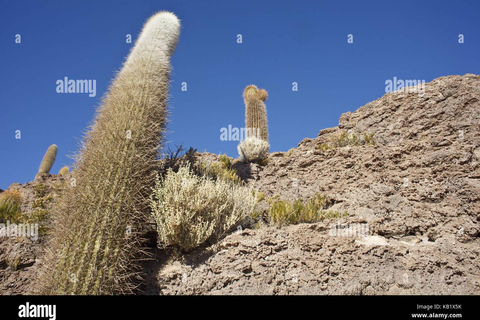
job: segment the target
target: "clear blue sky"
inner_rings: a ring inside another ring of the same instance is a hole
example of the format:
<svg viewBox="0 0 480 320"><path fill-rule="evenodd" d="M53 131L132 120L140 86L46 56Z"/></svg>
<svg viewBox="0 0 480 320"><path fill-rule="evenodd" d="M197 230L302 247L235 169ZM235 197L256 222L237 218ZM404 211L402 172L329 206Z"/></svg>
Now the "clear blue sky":
<svg viewBox="0 0 480 320"><path fill-rule="evenodd" d="M159 10L173 11L182 21L182 34L173 58L171 113L168 138L172 146L183 142L184 146L237 157L237 141L220 141L220 129L229 125L244 127L244 108L242 93L245 86L252 83L269 91L267 103L271 151L285 151L296 146L304 137L315 137L320 129L337 125L340 116L382 96L385 92L385 81L394 77L401 79L423 79L428 82L440 76L480 72L480 1L251 1L185 1L101 0L63 1L0 0L0 188L5 189L13 182L24 183L33 180L44 153L49 145L56 143L60 149L52 173L57 173L62 166L73 164L68 156L78 150L78 144L114 74L121 66L146 19ZM56 81L66 76L71 79L95 79L97 84L97 95L56 93ZM127 33L133 36L132 44L125 43ZM458 34L464 34L464 44L458 44ZM15 43L15 34L21 34L21 44ZM353 44L347 43L347 34L353 34ZM292 91L292 82L298 82L298 92ZM237 44L237 34L242 34L243 44ZM181 90L181 82L187 82L187 92ZM15 130L21 130L21 139L15 139Z"/></svg>

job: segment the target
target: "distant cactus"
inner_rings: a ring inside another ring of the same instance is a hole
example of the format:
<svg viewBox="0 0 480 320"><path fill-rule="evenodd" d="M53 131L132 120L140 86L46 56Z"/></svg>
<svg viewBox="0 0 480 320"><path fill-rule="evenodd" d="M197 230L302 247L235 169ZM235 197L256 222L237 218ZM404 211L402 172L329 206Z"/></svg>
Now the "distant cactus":
<svg viewBox="0 0 480 320"><path fill-rule="evenodd" d="M267 158L269 150L268 125L266 107L264 103L268 96L267 90L261 89L260 90L254 85L249 85L244 90L243 94L245 105L245 113L246 139L239 144L237 148L241 159L246 162L257 162L262 163Z"/></svg>
<svg viewBox="0 0 480 320"><path fill-rule="evenodd" d="M69 167L67 166L65 166L61 168L59 172L59 174L63 176L69 173Z"/></svg>
<svg viewBox="0 0 480 320"><path fill-rule="evenodd" d="M43 158L38 171L37 176L36 174L35 180L43 174L45 174L49 173L52 167L57 155L58 149L57 145L53 144L47 149L47 150Z"/></svg>
<svg viewBox="0 0 480 320"><path fill-rule="evenodd" d="M266 107L264 103L268 96L267 91L263 89L259 90L255 85L250 85L245 88L244 93L244 100L246 109L245 114L245 121L247 137L248 138L253 136L268 142L268 127Z"/></svg>
<svg viewBox="0 0 480 320"><path fill-rule="evenodd" d="M67 189L56 210L56 217L45 265L41 273L36 292L43 294L73 294L77 295L120 294L133 292L138 278L138 260L141 256L140 247L140 233L148 212L148 199L155 181L156 160L166 127L169 79L170 73L170 59L179 37L180 22L174 14L167 12L159 12L148 20L122 68L113 82L85 139L72 176L76 183Z"/></svg>
<svg viewBox="0 0 480 320"><path fill-rule="evenodd" d="M16 222L19 212L20 214L23 198L18 190L14 189L10 189L0 193L0 223L3 223L8 220L13 223Z"/></svg>

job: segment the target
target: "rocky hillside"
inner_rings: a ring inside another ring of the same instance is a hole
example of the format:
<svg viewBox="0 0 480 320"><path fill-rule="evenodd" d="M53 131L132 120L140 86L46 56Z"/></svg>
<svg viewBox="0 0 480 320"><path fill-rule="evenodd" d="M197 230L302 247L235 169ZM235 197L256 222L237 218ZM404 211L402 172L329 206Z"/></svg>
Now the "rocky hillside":
<svg viewBox="0 0 480 320"><path fill-rule="evenodd" d="M265 194L265 198L307 199L319 193L327 196L328 210L348 213L345 217L313 223L278 227L266 224L256 228L240 228L215 244L181 256L162 249L151 248L155 258L145 263L147 281L142 290L148 294L480 294L480 84L480 75L443 76L425 85L425 94L397 92L389 93L351 113L342 114L338 127L322 129L317 138L306 138L288 152L273 152L265 165L235 163L238 174L249 184ZM35 243L27 239L0 239L0 293L5 294L26 293L36 272L36 265L42 256L42 238ZM30 253L28 261L12 266L11 257L22 250ZM204 154L199 156L215 159L216 155ZM14 184L11 188L31 188ZM261 208L267 208L267 201L262 201Z"/></svg>
<svg viewBox="0 0 480 320"><path fill-rule="evenodd" d="M29 292L32 286L33 281L37 275L38 266L41 261L44 252L47 234L51 223L51 211L56 201L61 194L66 182L65 177L60 175L45 175L34 181L22 185L14 182L7 190L18 190L23 199L21 210L23 217L28 217L31 221L22 221L19 223L30 224L40 220L39 227L30 237L6 237L0 232L0 294L24 294Z"/></svg>
<svg viewBox="0 0 480 320"><path fill-rule="evenodd" d="M272 226L235 232L213 247L165 263L155 272L160 294L480 294L480 224L480 75L441 77L425 85L425 94L395 92L387 94L352 113L343 113L337 127L321 130L316 138L303 140L297 147L287 152L272 153L266 166L251 165L237 167L244 178L269 197L277 195L285 199L308 198L318 193L327 194L331 210L348 212L349 216L339 219L277 228ZM328 149L323 147L343 133L351 137L372 134L375 144L353 145Z"/></svg>

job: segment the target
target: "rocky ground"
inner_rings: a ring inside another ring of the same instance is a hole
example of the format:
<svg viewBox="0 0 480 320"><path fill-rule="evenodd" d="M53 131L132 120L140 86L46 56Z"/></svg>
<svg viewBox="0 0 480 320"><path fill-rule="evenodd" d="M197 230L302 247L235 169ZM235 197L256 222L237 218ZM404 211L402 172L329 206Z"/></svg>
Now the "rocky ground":
<svg viewBox="0 0 480 320"><path fill-rule="evenodd" d="M145 263L147 280L143 289L145 294L356 294L480 294L480 83L480 75L439 77L426 85L425 94L397 92L389 93L351 113L342 114L337 127L320 130L318 137L305 139L288 152L273 152L266 166L236 164L236 169L246 182L264 193L266 198L277 196L281 199L309 198L319 193L328 196L328 210L347 212L349 216L312 223L280 227L265 225L255 229L241 228L210 247L200 248L186 255L178 255L162 249L151 248L155 258ZM24 294L35 274L36 259L41 259L42 239L35 243L27 239L0 239L0 291L4 294ZM329 149L323 147L342 132L360 137L364 134L373 134L375 145L350 145ZM12 268L9 256L26 251L16 268ZM14 184L18 188L29 188Z"/></svg>
<svg viewBox="0 0 480 320"><path fill-rule="evenodd" d="M45 175L39 179L22 185L17 183L12 184L8 189L15 189L19 190L23 198L22 209L21 207L22 214L28 216L40 211L44 211L43 218L39 224L39 229L36 236L26 237L0 237L0 294L11 294L16 295L28 293L32 287L37 274L37 268L44 252L46 240L46 235L51 222L51 218L49 214L55 203L56 199L61 193L67 178L59 175Z"/></svg>

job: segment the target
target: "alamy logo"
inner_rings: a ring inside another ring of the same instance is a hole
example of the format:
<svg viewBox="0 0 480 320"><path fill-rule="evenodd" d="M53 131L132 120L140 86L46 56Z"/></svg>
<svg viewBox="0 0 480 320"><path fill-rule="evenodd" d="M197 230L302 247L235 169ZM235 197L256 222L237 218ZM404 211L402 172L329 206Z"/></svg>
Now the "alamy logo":
<svg viewBox="0 0 480 320"><path fill-rule="evenodd" d="M385 92L388 93L397 91L401 92L410 93L418 93L422 97L425 93L425 80L408 79L406 80L401 79L397 79L397 77L393 77L393 81L389 79L385 81Z"/></svg>
<svg viewBox="0 0 480 320"><path fill-rule="evenodd" d="M329 233L330 236L345 237L350 237L367 236L371 234L371 231L368 224L359 223L347 224L342 224L338 221L337 224L330 224Z"/></svg>
<svg viewBox="0 0 480 320"><path fill-rule="evenodd" d="M19 306L19 310L18 315L19 318L47 318L50 320L56 320L56 305L36 305L26 302L25 306L23 304Z"/></svg>
<svg viewBox="0 0 480 320"><path fill-rule="evenodd" d="M56 93L88 93L90 97L96 97L96 80L86 80L88 79L78 80L68 79L68 77L64 77L64 79L58 79L56 82L57 87L56 88Z"/></svg>
<svg viewBox="0 0 480 320"><path fill-rule="evenodd" d="M35 224L25 224L21 223L17 224L16 223L10 224L10 220L7 220L6 223L0 223L0 238L5 237L28 237L34 241L38 240L38 224L34 223Z"/></svg>
<svg viewBox="0 0 480 320"><path fill-rule="evenodd" d="M241 127L243 128L234 127L230 124L229 123L228 127L224 127L220 128L220 140L223 141L242 141L251 136L259 136L260 132L259 128L249 128Z"/></svg>

